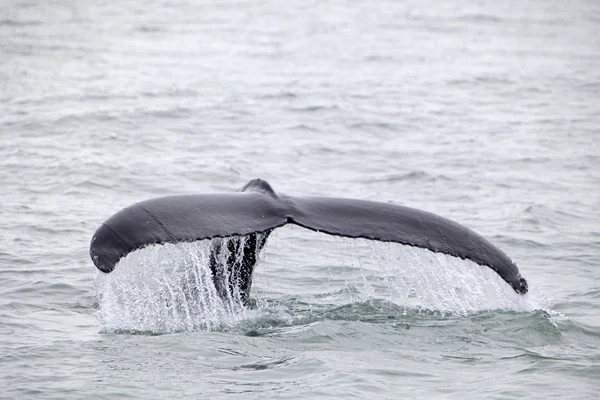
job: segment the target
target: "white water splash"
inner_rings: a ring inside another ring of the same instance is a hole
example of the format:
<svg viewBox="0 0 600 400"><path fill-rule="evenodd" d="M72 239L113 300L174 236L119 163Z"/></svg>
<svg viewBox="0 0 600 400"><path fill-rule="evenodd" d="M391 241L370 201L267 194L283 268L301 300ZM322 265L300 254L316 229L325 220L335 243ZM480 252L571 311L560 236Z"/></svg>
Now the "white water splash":
<svg viewBox="0 0 600 400"><path fill-rule="evenodd" d="M132 252L120 261L110 274L97 273L95 283L99 305L98 315L104 331L119 331L165 333L185 331L225 329L234 325L245 317L247 310L243 304L241 292L237 291L220 296L214 283L210 265L210 254L215 240L240 240L243 247L246 237L236 237L175 244L154 245ZM216 257L223 266L230 256L228 246L224 244ZM236 261L240 262L241 254L236 254ZM226 272L225 279L230 279Z"/></svg>
<svg viewBox="0 0 600 400"><path fill-rule="evenodd" d="M531 294L519 295L491 269L466 260L409 246L358 239L347 239L321 235L321 241L310 241L314 248L310 249L312 272L307 270L306 259L298 254L299 249L293 247L299 235L316 235L298 228L292 230L296 238L291 238L282 228L283 234L274 232L265 252L265 262L257 267L258 292L267 298L282 302L280 288L284 286L283 296L291 295L306 304L326 303L336 305L369 301L373 299L386 301L406 309L423 310L460 315L465 315L488 310L501 310L527 312L542 308ZM210 253L214 248L215 240L241 240L245 243L246 237L237 237L186 243L155 245L133 252L121 260L111 274L97 273L95 283L99 305L98 315L104 332L137 332L166 333L205 330L228 330L252 320L259 320L266 311L271 319L274 308L262 300L258 300L259 310L251 310L244 306L240 290L222 296L215 286L210 266ZM228 261L241 262L242 252L231 255L226 245L221 247L216 259L224 266ZM332 279L314 279L310 285L299 287L297 274L321 276L327 270L336 274ZM260 284L269 265L276 266L279 273L269 276L268 282ZM284 312L281 323L285 325L291 324L288 313ZM300 320L306 320L307 315L299 315Z"/></svg>
<svg viewBox="0 0 600 400"><path fill-rule="evenodd" d="M355 256L359 262L360 276L347 284L360 294L354 295L353 301L364 301L368 299L382 299L404 307L437 311L459 315L464 315L489 310L502 310L522 312L532 311L541 308L537 300L529 294L523 295L518 294L491 268L477 264L471 261L415 247L371 241L361 239L364 248L359 250L360 244L352 245L356 250ZM370 255L364 258L365 253Z"/></svg>
<svg viewBox="0 0 600 400"><path fill-rule="evenodd" d="M260 283L266 268L278 271L275 275L269 273L268 297L290 296L307 303L317 303L323 305L357 303L373 300L382 300L405 308L446 313L458 316L492 310L527 312L547 308L546 304L537 298L535 282L529 281L530 292L524 295L518 294L492 269L467 260L410 246L364 239L353 239L324 235L293 226L287 226L273 232L265 249L264 262L257 270L256 281ZM299 291L293 281L304 279L310 286ZM298 256L298 252L310 253L310 259ZM307 282L306 275L313 279Z"/></svg>

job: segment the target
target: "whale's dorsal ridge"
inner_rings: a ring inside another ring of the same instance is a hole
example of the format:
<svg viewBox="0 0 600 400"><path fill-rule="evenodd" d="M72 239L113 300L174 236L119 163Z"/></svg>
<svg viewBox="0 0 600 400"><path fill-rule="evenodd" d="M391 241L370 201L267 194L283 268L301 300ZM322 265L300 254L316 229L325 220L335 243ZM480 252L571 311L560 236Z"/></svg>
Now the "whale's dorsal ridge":
<svg viewBox="0 0 600 400"><path fill-rule="evenodd" d="M265 180L258 178L256 178L251 180L247 183L239 190L240 192L255 191L261 192L267 194L273 198L277 198L278 196L270 184Z"/></svg>

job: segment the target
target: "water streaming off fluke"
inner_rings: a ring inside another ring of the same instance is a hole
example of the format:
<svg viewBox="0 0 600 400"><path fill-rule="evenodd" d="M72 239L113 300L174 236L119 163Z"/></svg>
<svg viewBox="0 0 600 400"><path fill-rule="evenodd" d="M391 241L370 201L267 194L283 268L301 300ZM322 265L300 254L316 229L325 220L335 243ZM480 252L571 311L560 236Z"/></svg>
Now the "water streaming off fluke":
<svg viewBox="0 0 600 400"><path fill-rule="evenodd" d="M241 254L230 254L229 241L239 241L243 248L247 237L234 237L186 243L153 245L131 253L120 261L117 267L111 274L97 273L95 282L99 304L99 316L103 329L107 331L119 331L165 333L184 331L225 329L244 318L245 308L243 299L244 295L236 284L239 280L239 276L231 276L231 268L223 268L228 262L241 263ZM215 282L213 274L220 275L222 281ZM233 290L226 290L231 281ZM215 272L211 268L211 260L214 264Z"/></svg>
<svg viewBox="0 0 600 400"><path fill-rule="evenodd" d="M261 296L275 301L267 305L264 300L257 303L258 312L248 308L239 285L240 277L233 273L242 261L242 249L249 237L235 237L174 244L154 245L133 252L121 260L111 274L97 273L95 282L99 304L98 314L104 331L113 332L162 333L205 330L231 330L245 320L244 326L266 311L273 317L281 313L279 322L276 316L272 324L287 325L322 319L322 310L330 304L367 302L373 300L390 303L417 314L422 311L463 315L489 310L531 311L536 308L530 295L519 296L492 269L454 257L408 246L357 239L348 239L326 236L326 240L310 251L319 269L326 265L331 275L330 279L316 281L313 290L300 293L295 289L294 277L284 273L273 277L271 269L311 275L311 265L302 265L305 258L288 245L299 241L289 237L289 229L272 236L254 272L257 283L249 297ZM285 311L278 312L276 302L285 303L291 298L316 306L310 311L290 317ZM301 229L291 228L294 235L318 235ZM270 275L269 282L262 281L266 272Z"/></svg>

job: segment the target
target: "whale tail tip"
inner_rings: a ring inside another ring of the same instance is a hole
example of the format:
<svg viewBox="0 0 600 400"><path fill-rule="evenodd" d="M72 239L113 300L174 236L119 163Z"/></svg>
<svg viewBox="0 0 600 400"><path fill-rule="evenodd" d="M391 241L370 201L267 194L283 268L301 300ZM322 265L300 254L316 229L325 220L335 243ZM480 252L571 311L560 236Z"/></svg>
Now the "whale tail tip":
<svg viewBox="0 0 600 400"><path fill-rule="evenodd" d="M517 288L517 291L522 294L524 294L528 292L528 284L524 277L523 279L522 276L519 280L519 288Z"/></svg>

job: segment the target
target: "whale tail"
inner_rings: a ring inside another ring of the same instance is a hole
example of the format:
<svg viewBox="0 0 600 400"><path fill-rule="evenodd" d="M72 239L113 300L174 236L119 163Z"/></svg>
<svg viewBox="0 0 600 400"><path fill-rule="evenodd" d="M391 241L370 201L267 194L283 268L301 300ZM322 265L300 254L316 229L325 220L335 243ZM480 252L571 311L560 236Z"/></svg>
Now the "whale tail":
<svg viewBox="0 0 600 400"><path fill-rule="evenodd" d="M317 197L300 197L277 194L265 180L253 179L237 192L222 194L177 195L147 200L123 209L104 222L95 233L90 244L90 255L97 268L103 272L110 273L120 259L133 251L152 244L173 243L216 238L211 256L211 269L221 295L232 293L231 288L236 286L246 298L251 286L253 269L259 253L273 229L291 223L315 231L337 236L399 243L470 260L478 264L490 267L518 293L525 294L529 287L517 267L507 255L487 240L473 231L455 222L428 212L394 204L352 199Z"/></svg>

